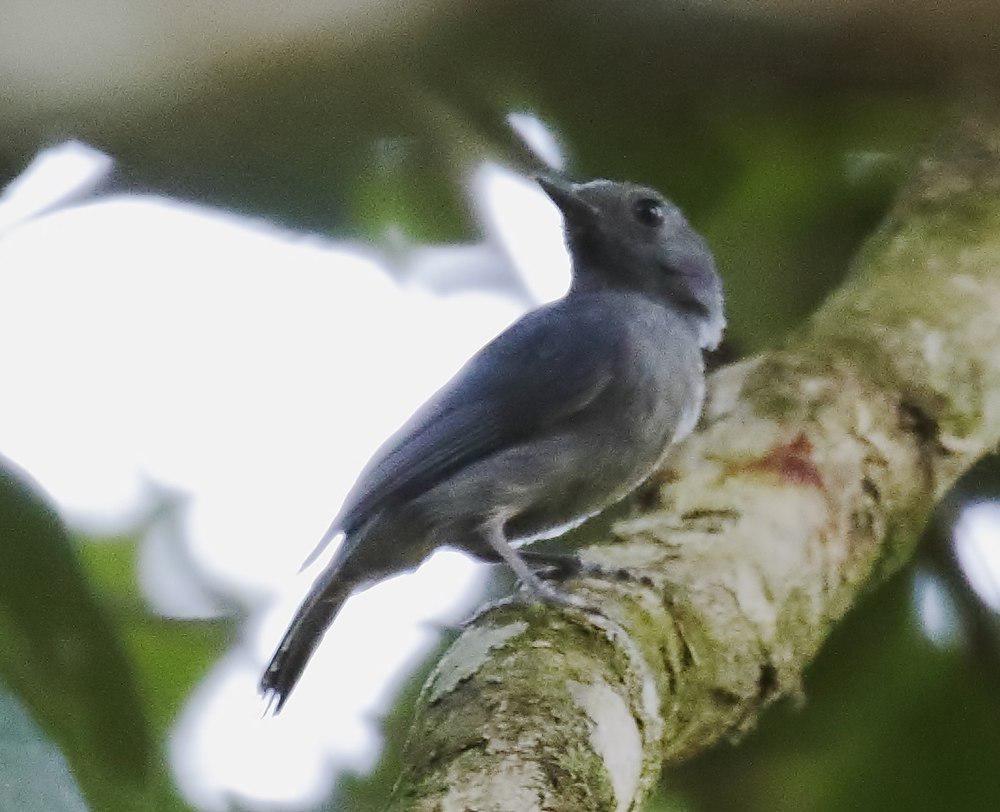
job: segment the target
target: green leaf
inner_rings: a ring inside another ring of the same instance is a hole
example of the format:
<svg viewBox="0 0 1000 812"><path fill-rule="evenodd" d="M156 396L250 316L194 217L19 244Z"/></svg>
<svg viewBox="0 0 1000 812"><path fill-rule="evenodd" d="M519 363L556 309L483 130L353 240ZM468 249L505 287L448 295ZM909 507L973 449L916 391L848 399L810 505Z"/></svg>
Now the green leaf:
<svg viewBox="0 0 1000 812"><path fill-rule="evenodd" d="M0 688L0 809L24 812L86 812L87 807L61 753L45 736L15 697Z"/></svg>
<svg viewBox="0 0 1000 812"><path fill-rule="evenodd" d="M66 756L88 800L97 808L144 808L149 779L155 770L153 745L132 676L132 667L108 619L90 589L63 525L38 489L28 484L26 476L0 457L0 676Z"/></svg>
<svg viewBox="0 0 1000 812"><path fill-rule="evenodd" d="M91 541L81 546L82 563L120 632L121 638L132 660L136 686L144 705L153 737L164 742L171 726L193 688L207 673L211 666L232 643L236 635L235 622L230 618L207 620L177 620L154 615L147 608L136 581L138 546L134 539Z"/></svg>

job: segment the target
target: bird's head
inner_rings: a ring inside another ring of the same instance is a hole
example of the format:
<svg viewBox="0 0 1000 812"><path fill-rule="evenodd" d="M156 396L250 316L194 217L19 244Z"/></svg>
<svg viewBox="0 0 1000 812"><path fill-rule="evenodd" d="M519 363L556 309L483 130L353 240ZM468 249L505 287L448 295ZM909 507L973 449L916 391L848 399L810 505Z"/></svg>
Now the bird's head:
<svg viewBox="0 0 1000 812"><path fill-rule="evenodd" d="M667 302L693 321L703 346L713 348L718 344L724 324L722 288L712 255L705 241L688 223L678 208L654 189L637 184L604 180L576 183L557 177L544 176L537 178L540 186L559 208L564 217L566 240L573 262L574 289L581 291L615 288L633 290Z"/></svg>

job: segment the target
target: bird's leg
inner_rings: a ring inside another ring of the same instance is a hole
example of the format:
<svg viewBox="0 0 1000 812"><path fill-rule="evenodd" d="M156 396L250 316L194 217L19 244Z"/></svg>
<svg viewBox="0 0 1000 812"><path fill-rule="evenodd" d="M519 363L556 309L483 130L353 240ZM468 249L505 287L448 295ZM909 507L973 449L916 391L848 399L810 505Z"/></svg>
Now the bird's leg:
<svg viewBox="0 0 1000 812"><path fill-rule="evenodd" d="M517 548L511 550L522 559L541 581L563 580L575 577L588 577L606 580L625 581L649 585L649 578L635 573L626 568L612 568L584 561L578 554ZM491 544L490 551L482 550L478 554L482 559L497 563L506 563L506 559L499 555Z"/></svg>
<svg viewBox="0 0 1000 812"><path fill-rule="evenodd" d="M540 600L548 600L554 590L551 586L543 582L530 568L522 557L507 540L500 529L488 531L487 536L490 545L501 560L508 565L518 579Z"/></svg>
<svg viewBox="0 0 1000 812"><path fill-rule="evenodd" d="M542 580L533 572L519 552L507 540L500 525L486 529L486 540L502 561L508 565L515 575L536 598L544 603L569 606L579 609L592 609L584 601L573 595L560 591Z"/></svg>

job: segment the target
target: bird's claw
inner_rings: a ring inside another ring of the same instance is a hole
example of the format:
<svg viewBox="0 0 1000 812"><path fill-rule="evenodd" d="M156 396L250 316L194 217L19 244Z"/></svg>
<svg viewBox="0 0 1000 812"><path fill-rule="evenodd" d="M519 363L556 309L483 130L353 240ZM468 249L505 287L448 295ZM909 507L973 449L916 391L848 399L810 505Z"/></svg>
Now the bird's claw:
<svg viewBox="0 0 1000 812"><path fill-rule="evenodd" d="M638 575L626 568L609 568L597 564L585 563L577 559L575 563L561 561L550 564L544 568L536 571L536 575L544 581L563 580L576 577L613 581L625 581L646 584L648 577Z"/></svg>
<svg viewBox="0 0 1000 812"><path fill-rule="evenodd" d="M524 584L523 590L518 594L529 603L540 604L554 607L567 608L592 614L604 614L599 608L577 595L555 588L549 583L540 581L536 584Z"/></svg>

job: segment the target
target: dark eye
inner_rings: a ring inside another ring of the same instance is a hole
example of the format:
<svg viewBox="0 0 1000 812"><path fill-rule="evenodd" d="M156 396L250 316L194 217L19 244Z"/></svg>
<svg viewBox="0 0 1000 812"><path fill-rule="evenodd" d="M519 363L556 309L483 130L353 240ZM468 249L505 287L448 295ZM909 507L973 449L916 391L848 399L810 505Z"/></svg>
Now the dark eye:
<svg viewBox="0 0 1000 812"><path fill-rule="evenodd" d="M660 201L654 198L641 198L634 203L633 212L637 220L646 225L652 227L662 224L665 218L665 213L662 205Z"/></svg>

